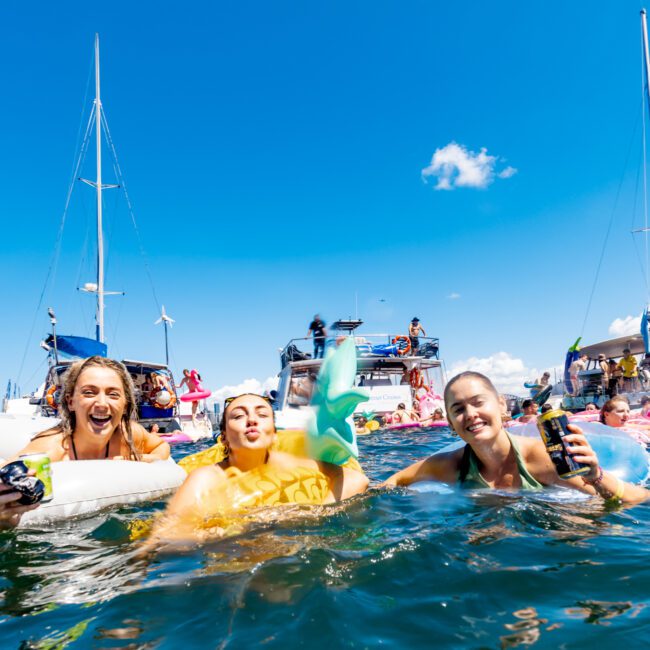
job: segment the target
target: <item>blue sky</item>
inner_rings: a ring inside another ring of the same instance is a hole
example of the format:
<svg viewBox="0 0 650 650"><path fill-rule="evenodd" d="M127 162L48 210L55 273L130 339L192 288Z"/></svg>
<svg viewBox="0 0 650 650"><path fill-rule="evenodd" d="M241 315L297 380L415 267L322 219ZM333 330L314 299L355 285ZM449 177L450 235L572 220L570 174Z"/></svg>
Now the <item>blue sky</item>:
<svg viewBox="0 0 650 650"><path fill-rule="evenodd" d="M567 346L581 333L586 343L609 337L612 321L640 314L647 294L629 230L641 224L641 62L639 2L469 2L189 3L118 2L102 9L98 3L2 3L0 27L0 64L4 89L1 114L0 207L4 229L0 250L5 310L0 326L0 383L18 377L25 391L41 381L43 354L37 343L49 328L45 307L55 306L62 333L92 333L93 303L75 288L93 277L93 192L86 186L75 187L55 274L36 313L60 223L80 128L93 99L90 78L94 32L101 33L103 101L153 277L157 299L177 321L171 332L172 368L198 367L211 388L272 375L279 369L277 349L293 336L304 336L311 316L318 311L328 321L355 314L355 294L368 331L403 331L415 315L440 342L449 369L478 359L509 386L535 371L560 364ZM156 304L124 202L115 189L106 196L108 255L107 288L127 291L125 298L108 298L107 331L110 353L119 358L163 359L164 351ZM422 176L437 150L447 154L456 142L471 166L482 149L491 157L482 186L437 188L440 176ZM612 213L613 223L591 310L582 328L600 254ZM83 176L94 177L93 153L89 155ZM104 182L113 181L106 156Z"/></svg>

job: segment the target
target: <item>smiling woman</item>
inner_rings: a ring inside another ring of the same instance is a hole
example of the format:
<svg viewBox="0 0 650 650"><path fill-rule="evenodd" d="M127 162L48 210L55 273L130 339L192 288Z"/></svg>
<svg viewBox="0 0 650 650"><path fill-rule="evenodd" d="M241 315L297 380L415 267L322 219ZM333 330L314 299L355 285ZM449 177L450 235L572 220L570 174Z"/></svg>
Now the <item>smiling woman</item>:
<svg viewBox="0 0 650 650"><path fill-rule="evenodd" d="M167 459L170 455L169 445L157 436L149 433L133 419L135 404L134 389L129 374L120 362L95 356L73 364L65 375L60 409L61 425L39 434L8 463L26 454L46 454L52 462L108 459L113 460L153 461ZM0 495L9 503L0 502L0 522L16 523L15 501L9 500L8 495Z"/></svg>
<svg viewBox="0 0 650 650"><path fill-rule="evenodd" d="M637 503L649 499L650 493L645 488L621 481L613 474L603 470L594 451L578 426L569 424L570 434L563 438L570 445L567 449L576 462L591 466L588 474L567 479L560 479L541 439L512 435L503 428L501 414L505 404L490 380L482 374L470 371L462 373L451 379L445 389L444 399L450 425L456 433L466 444L462 447L424 459L391 476L386 482L387 486L406 486L419 482L432 480L478 488L519 489L539 490L544 486L558 485L626 503Z"/></svg>

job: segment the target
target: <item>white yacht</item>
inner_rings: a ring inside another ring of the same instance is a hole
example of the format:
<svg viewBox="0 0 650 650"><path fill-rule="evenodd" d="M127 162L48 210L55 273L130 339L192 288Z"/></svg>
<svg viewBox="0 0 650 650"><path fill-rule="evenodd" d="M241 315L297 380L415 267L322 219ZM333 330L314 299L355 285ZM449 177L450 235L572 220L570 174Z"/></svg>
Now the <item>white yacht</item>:
<svg viewBox="0 0 650 650"><path fill-rule="evenodd" d="M383 416L391 413L403 402L408 409L412 407L417 389L427 386L433 393L442 394L446 381L446 375L443 361L439 358L439 342L437 338L420 337L417 352L413 353L408 336L401 334L361 334L356 331L363 323L360 319L350 320L339 320L332 325L325 346L325 350L336 345L343 338L354 337L357 353L357 372L355 385L367 388L370 394L370 400L360 404L355 412ZM280 352L281 362L278 388L275 395L276 425L279 429L300 429L305 427L309 412L308 407L322 360L312 358L312 338L298 338L290 340Z"/></svg>

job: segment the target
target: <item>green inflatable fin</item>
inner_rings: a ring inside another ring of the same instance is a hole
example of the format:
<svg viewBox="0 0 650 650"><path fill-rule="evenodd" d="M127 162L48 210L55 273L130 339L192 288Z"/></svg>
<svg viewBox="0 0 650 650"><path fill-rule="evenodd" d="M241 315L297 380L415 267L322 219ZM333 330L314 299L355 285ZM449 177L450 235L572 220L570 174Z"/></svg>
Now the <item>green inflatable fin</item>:
<svg viewBox="0 0 650 650"><path fill-rule="evenodd" d="M311 403L312 413L307 429L307 451L312 458L340 465L351 457L358 458L355 427L351 416L358 404L369 399L369 390L361 388L354 388L354 384L357 368L356 348L353 338L348 338L335 349L329 349L320 369Z"/></svg>

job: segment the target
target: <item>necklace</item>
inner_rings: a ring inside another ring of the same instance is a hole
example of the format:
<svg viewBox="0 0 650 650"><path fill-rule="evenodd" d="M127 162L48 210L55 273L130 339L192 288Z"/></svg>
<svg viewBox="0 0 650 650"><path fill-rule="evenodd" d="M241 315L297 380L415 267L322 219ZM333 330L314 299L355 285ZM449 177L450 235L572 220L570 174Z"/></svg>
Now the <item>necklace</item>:
<svg viewBox="0 0 650 650"><path fill-rule="evenodd" d="M73 436L71 434L70 438L73 451L74 455L74 460L79 460L76 449ZM105 454L104 458L107 459L109 454L110 438L105 449Z"/></svg>

